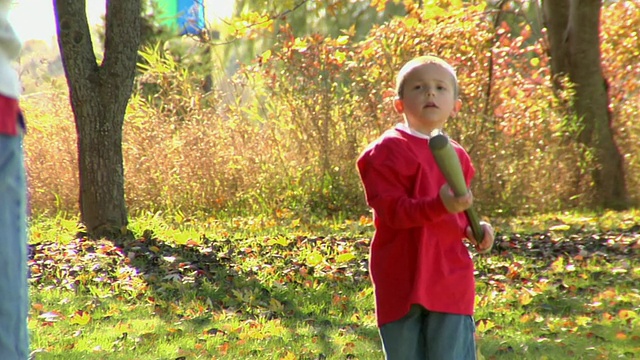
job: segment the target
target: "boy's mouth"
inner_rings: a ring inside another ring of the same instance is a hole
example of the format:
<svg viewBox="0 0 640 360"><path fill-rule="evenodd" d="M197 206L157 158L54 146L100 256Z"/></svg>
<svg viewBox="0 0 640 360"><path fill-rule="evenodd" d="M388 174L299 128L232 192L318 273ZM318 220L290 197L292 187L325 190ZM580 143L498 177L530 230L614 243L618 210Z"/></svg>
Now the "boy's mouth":
<svg viewBox="0 0 640 360"><path fill-rule="evenodd" d="M430 102L426 104L425 103L424 108L437 108L437 105L434 103L432 102Z"/></svg>

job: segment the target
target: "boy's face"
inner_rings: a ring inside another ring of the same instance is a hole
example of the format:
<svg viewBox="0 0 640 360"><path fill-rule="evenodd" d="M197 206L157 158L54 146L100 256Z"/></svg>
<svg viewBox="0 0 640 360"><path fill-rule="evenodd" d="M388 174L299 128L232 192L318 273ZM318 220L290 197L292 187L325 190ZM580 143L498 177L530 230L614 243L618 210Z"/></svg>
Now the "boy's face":
<svg viewBox="0 0 640 360"><path fill-rule="evenodd" d="M404 81L402 98L395 99L394 106L396 111L402 114L410 127L424 134L430 134L433 130L441 129L448 118L456 115L461 106L461 101L454 96L455 88L453 76L439 64L427 63L416 66L407 74Z"/></svg>

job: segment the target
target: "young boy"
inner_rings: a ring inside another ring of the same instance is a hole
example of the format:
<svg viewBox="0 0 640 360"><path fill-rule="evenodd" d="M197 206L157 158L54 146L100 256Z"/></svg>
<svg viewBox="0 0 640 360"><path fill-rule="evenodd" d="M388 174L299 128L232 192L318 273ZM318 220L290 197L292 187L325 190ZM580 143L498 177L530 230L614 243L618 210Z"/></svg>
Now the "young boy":
<svg viewBox="0 0 640 360"><path fill-rule="evenodd" d="M461 107L455 70L442 59L430 55L413 59L403 66L396 78L397 97L394 102L395 110L403 116L404 122L396 125L367 147L358 159L357 164L367 201L374 211L375 234L370 248L370 271L375 291L376 315L386 359L397 360L427 359L434 360L461 360L476 359L473 317L475 293L474 269L470 254L463 242L465 238L480 252L489 251L494 241L493 228L483 221L484 239L475 239L464 212L474 202L471 193L461 197L453 195L437 165L428 145L430 134L440 131L449 117L454 117ZM474 169L468 155L460 145L451 141L458 154L468 187L474 174Z"/></svg>

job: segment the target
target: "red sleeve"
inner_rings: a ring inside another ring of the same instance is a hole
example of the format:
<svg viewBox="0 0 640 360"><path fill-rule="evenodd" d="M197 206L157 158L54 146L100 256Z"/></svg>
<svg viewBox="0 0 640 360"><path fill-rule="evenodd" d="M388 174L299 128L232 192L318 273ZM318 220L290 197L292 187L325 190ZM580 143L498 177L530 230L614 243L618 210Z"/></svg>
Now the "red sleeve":
<svg viewBox="0 0 640 360"><path fill-rule="evenodd" d="M19 110L19 104L18 100L1 95L0 96L0 134L15 136L17 135L17 126Z"/></svg>
<svg viewBox="0 0 640 360"><path fill-rule="evenodd" d="M434 221L448 213L440 197L436 196L431 198L411 198L410 194L413 183L412 177L416 164L408 159L407 154L399 154L398 147L390 146L385 146L385 143L378 143L365 151L358 160L357 164L361 180L364 187L368 205L374 209L377 217L389 227L400 229L421 226L426 223Z"/></svg>

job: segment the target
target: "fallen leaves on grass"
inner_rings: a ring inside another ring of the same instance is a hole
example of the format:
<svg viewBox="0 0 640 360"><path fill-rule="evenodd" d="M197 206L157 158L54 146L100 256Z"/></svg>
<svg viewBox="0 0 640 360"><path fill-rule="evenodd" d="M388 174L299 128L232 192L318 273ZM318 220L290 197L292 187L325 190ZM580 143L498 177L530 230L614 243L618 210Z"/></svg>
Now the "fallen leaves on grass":
<svg viewBox="0 0 640 360"><path fill-rule="evenodd" d="M205 236L178 244L156 238L151 231L145 231L142 237L118 247L109 241L77 237L66 244L52 243L32 244L30 252L31 283L36 289L65 288L75 292L89 294L98 299L110 297L149 305L156 316L170 315L182 321L203 322L201 337L225 339L216 347L217 355L227 354L229 346L271 336L281 329L280 319L314 315L297 313L301 297L327 287L330 295L327 306L336 309L328 315L350 311L352 302L364 297L370 298L368 274L369 239L345 237L278 236L248 239L210 239ZM622 280L629 287L640 279L640 266L638 262L640 236L637 227L624 231L602 233L571 231L563 227L544 233L522 234L498 234L494 248L490 254L477 257L476 273L479 286L478 309L492 309L476 325L481 336L497 336L506 326L493 315L502 312L514 312L514 322L541 328L538 340L564 333L626 341L637 340L639 334L629 329L639 323L640 295L631 291L620 292L616 285ZM102 320L92 317L92 304L69 314L63 314L34 303L32 310L42 327L64 320L81 328ZM245 330L208 326L212 314L240 316L247 321ZM179 308L170 300L180 296L185 289L192 290L201 301L198 306ZM596 326L606 323L614 324L617 330L608 336ZM159 334L139 335L135 339L138 343L153 341ZM183 330L172 326L165 336L180 336ZM200 291L202 285L209 285L217 291L205 295ZM294 288L293 295L281 296L285 289ZM348 296L344 289L355 289L355 295ZM500 347L514 352L515 345ZM353 315L354 327L361 317ZM259 324L253 320L258 317L266 321ZM343 351L351 354L353 347ZM581 301L578 307L571 301Z"/></svg>

